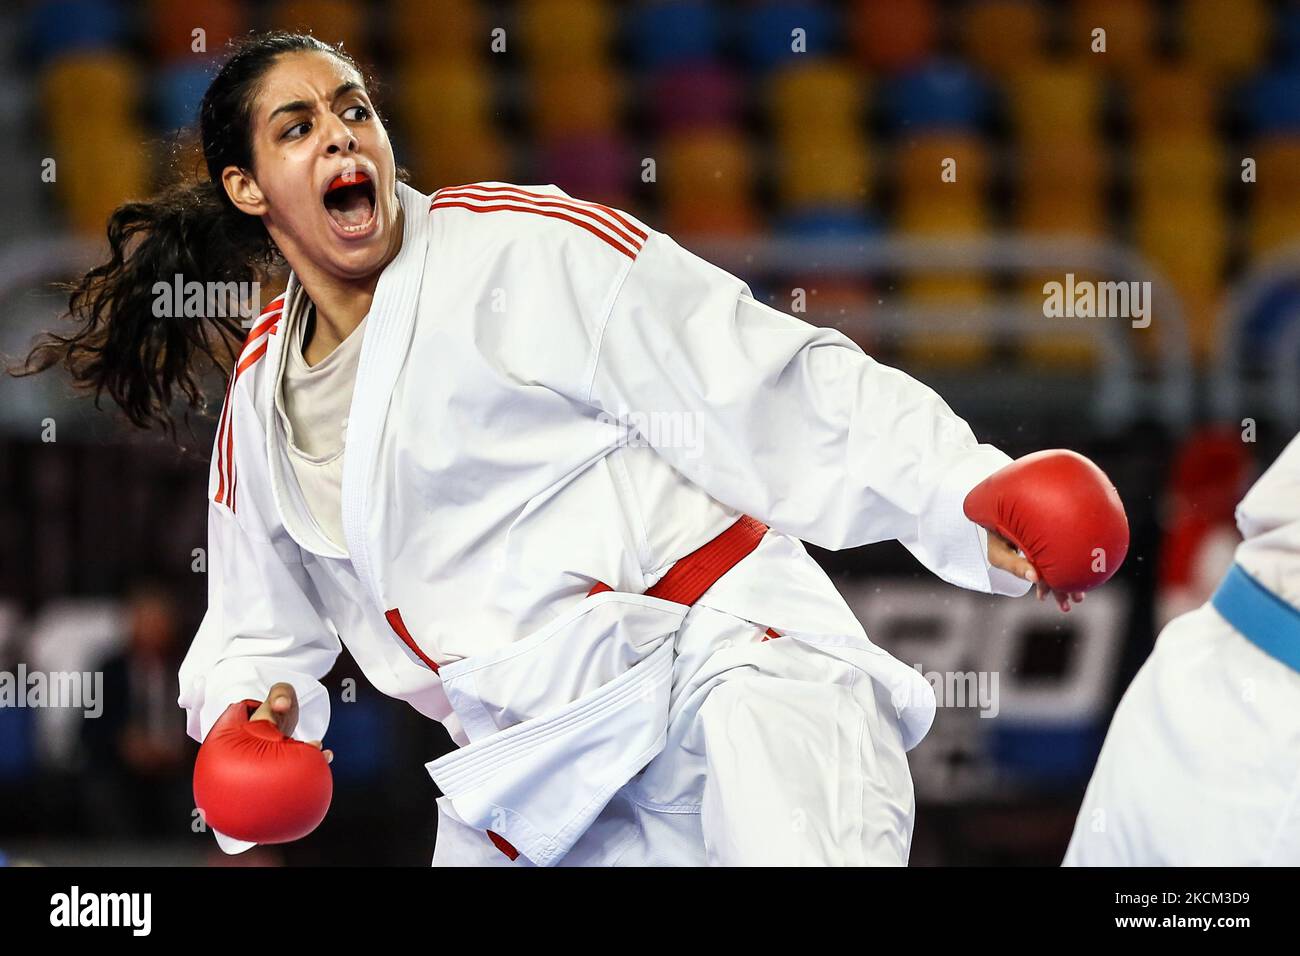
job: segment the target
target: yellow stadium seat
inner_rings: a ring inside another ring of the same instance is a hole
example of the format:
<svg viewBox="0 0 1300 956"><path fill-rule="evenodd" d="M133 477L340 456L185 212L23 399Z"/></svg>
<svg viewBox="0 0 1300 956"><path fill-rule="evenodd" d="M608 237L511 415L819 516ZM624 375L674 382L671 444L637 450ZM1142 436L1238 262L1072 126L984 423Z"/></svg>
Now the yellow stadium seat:
<svg viewBox="0 0 1300 956"><path fill-rule="evenodd" d="M583 65L602 65L606 63L613 34L613 24L610 10L602 0L524 0L517 5L523 55L533 66L562 68Z"/></svg>
<svg viewBox="0 0 1300 956"><path fill-rule="evenodd" d="M544 138L611 131L617 128L619 114L623 103L622 74L602 66L580 66L573 68L535 70L529 79L528 87L532 100L532 114L535 133Z"/></svg>
<svg viewBox="0 0 1300 956"><path fill-rule="evenodd" d="M1079 150L1073 158L1088 157L1084 162L1075 162L1063 151L1046 148L1044 160L1033 167L1034 173L1024 184L1026 188L1017 198L1014 215L1017 228L1024 233L1063 240L1097 240L1104 236L1109 226L1105 207L1099 150ZM1035 367L1048 366L1071 370L1093 366L1098 358L1095 340L1096 330L1087 326L1068 325L1064 328L1054 326L1049 333L1027 335L1020 344L1020 356ZM1031 274L1017 282L1030 308L1040 307L1044 299L1044 284L1061 280L1067 269L1061 268L1050 272ZM1091 278L1079 270L1074 270L1077 279ZM1069 323L1073 320L1044 318L1048 321ZM1051 179L1052 172L1065 178Z"/></svg>
<svg viewBox="0 0 1300 956"><path fill-rule="evenodd" d="M792 65L778 69L769 80L767 111L773 129L780 140L811 135L830 137L845 137L860 130L869 86L866 73L848 61L827 59L804 60L798 57Z"/></svg>
<svg viewBox="0 0 1300 956"><path fill-rule="evenodd" d="M46 67L40 77L42 112L56 149L69 146L89 135L112 132L135 122L141 84L139 73L129 57L114 51L64 55Z"/></svg>
<svg viewBox="0 0 1300 956"><path fill-rule="evenodd" d="M1212 345L1212 329L1208 323L1222 286L1227 262L1229 233L1226 212L1218 202L1178 202L1173 196L1139 203L1135 211L1135 239L1140 250L1169 280L1178 294L1185 310L1189 337L1198 356L1205 357ZM1147 335L1140 342L1152 356L1159 345L1159 337Z"/></svg>
<svg viewBox="0 0 1300 956"><path fill-rule="evenodd" d="M945 201L922 194L903 198L898 213L898 227L909 238L957 239L978 236L987 232L989 225L982 202L976 197L953 197ZM941 366L975 364L989 357L991 343L985 331L976 329L968 332L921 330L903 335L902 352L910 362ZM988 278L977 274L928 275L922 272L910 275L900 283L904 295L913 305L937 305L946 307L976 304L986 299L990 291Z"/></svg>
<svg viewBox="0 0 1300 956"><path fill-rule="evenodd" d="M1017 72L1008 82L1010 109L1016 131L1023 142L1054 142L1060 144L1089 144L1097 137L1102 96L1102 87L1100 75L1079 58L1072 60L1042 65Z"/></svg>
<svg viewBox="0 0 1300 956"><path fill-rule="evenodd" d="M1151 0L1074 0L1068 22L1068 48L1087 59L1089 63L1103 70L1124 71L1142 68L1153 56L1157 12ZM1093 32L1096 28L1105 30L1105 52L1093 52Z"/></svg>
<svg viewBox="0 0 1300 956"><path fill-rule="evenodd" d="M475 0L390 0L388 39L393 45L398 61L404 63L426 58L481 59L491 52L491 25L487 22L483 5Z"/></svg>
<svg viewBox="0 0 1300 956"><path fill-rule="evenodd" d="M400 72L398 81L393 86L393 95L402 127L413 135L425 135L453 140L463 135L475 135L490 126L494 111L493 90L488 72L473 61L431 58L423 61L413 61Z"/></svg>
<svg viewBox="0 0 1300 956"><path fill-rule="evenodd" d="M1159 139L1141 143L1133 153L1133 188L1138 197L1154 196L1196 197L1217 195L1224 181L1226 162L1223 152L1217 144L1210 140Z"/></svg>
<svg viewBox="0 0 1300 956"><path fill-rule="evenodd" d="M364 66L369 54L369 40L367 26L370 20L365 4L356 0L280 0L272 5L268 15L269 22L273 28L298 31L309 31L325 42L332 45L341 42L345 51Z"/></svg>
<svg viewBox="0 0 1300 956"><path fill-rule="evenodd" d="M1183 37L1188 59L1197 67L1219 75L1234 76L1261 66L1266 55L1271 14L1263 0L1184 0L1182 21Z"/></svg>
<svg viewBox="0 0 1300 956"><path fill-rule="evenodd" d="M1287 246L1300 245L1300 206L1295 203L1280 203L1268 201L1257 195L1248 217L1248 247L1251 255L1257 257L1265 256Z"/></svg>
<svg viewBox="0 0 1300 956"><path fill-rule="evenodd" d="M1144 70L1136 71L1125 80L1125 90L1130 105L1135 133L1139 139L1167 136L1209 138L1213 133L1215 88L1202 72L1185 63L1162 62Z"/></svg>
<svg viewBox="0 0 1300 956"><path fill-rule="evenodd" d="M1045 10L1036 0L985 0L965 5L962 24L963 44L968 56L977 66L994 75L1005 76L1041 60L1046 32Z"/></svg>
<svg viewBox="0 0 1300 956"><path fill-rule="evenodd" d="M1167 268L1172 275L1199 273L1221 278L1226 261L1228 242L1228 225L1226 212L1222 204L1214 200L1198 201L1167 197L1140 197L1134 208L1134 237L1140 251L1153 261Z"/></svg>
<svg viewBox="0 0 1300 956"><path fill-rule="evenodd" d="M779 146L775 161L780 205L786 210L802 207L829 205L864 207L868 200L871 174L868 147L860 134L854 133L843 139L819 136L785 141Z"/></svg>
<svg viewBox="0 0 1300 956"><path fill-rule="evenodd" d="M745 234L757 229L760 223L754 204L753 192L755 177L749 145L740 133L725 127L687 131L668 138L661 147L663 158L657 166L657 181L662 192L664 213L672 228L684 233Z"/></svg>
<svg viewBox="0 0 1300 956"><path fill-rule="evenodd" d="M57 157L57 193L67 214L69 225L81 235L104 237L108 217L117 207L129 201L146 199L151 194L153 174L150 151L144 147L147 140L146 131L129 122L118 129L89 132L70 150Z"/></svg>

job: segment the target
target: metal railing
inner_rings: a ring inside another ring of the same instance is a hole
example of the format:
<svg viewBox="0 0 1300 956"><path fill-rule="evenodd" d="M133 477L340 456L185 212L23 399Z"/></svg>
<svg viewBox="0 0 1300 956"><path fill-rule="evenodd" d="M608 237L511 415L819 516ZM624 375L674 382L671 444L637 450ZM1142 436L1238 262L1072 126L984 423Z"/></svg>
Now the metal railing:
<svg viewBox="0 0 1300 956"><path fill-rule="evenodd" d="M1094 420L1103 428L1121 427L1148 413L1176 430L1186 426L1194 416L1194 377L1183 302L1166 277L1132 247L1101 241L1002 234L987 237L942 239L885 237L682 241L689 249L742 278L814 271L868 277L893 273L932 276L952 276L973 273L1008 273L1032 276L1073 272L1112 277L1117 281L1149 281L1157 308L1150 327L1159 340L1154 375L1145 374L1129 321L1114 318L1050 320L1024 299L989 299L979 305L934 306L888 296L879 307L847 313L841 327L861 323L863 330L894 335L914 334L919 330L943 333L983 331L1026 336L1059 335L1063 340L1078 337L1081 321L1095 322L1098 356L1092 398Z"/></svg>
<svg viewBox="0 0 1300 956"><path fill-rule="evenodd" d="M1265 258L1234 285L1225 298L1216 320L1217 344L1214 367L1211 373L1211 398L1213 414L1220 420L1238 422L1246 412L1253 417L1263 413L1292 428L1300 427L1300 291L1282 303L1287 310L1280 317L1274 339L1263 355L1250 356L1247 325L1271 295L1291 285L1300 290L1300 244L1282 248ZM1265 373L1257 378L1251 374L1252 364Z"/></svg>

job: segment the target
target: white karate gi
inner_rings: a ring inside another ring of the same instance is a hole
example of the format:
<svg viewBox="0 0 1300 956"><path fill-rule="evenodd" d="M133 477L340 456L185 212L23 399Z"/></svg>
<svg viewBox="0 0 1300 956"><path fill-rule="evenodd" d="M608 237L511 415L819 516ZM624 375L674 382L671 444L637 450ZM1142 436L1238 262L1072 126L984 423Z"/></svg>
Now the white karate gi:
<svg viewBox="0 0 1300 956"><path fill-rule="evenodd" d="M445 724L461 748L427 766L442 792L435 863L511 863L483 833L490 828L519 850L518 864L906 862L914 807L905 753L924 736L934 715L933 693L920 674L876 648L799 539L835 549L896 538L945 581L986 592L1022 595L1030 585L988 564L986 534L961 513L965 493L1009 458L983 444L931 389L871 359L839 332L810 325L753 300L747 285L623 212L572 199L556 187L480 183L424 195L402 184L403 247L381 276L368 318L349 419L342 489L345 550L331 544L314 522L294 480L272 398L285 353L277 319L306 301L296 277L251 332L226 402L210 475L209 608L180 673L190 735L200 741L227 705L287 680L300 697L299 740L326 737L330 703L320 683L344 642L373 685ZM692 608L643 595L672 565L748 513L773 529ZM596 580L615 590L587 597Z"/></svg>
<svg viewBox="0 0 1300 956"><path fill-rule="evenodd" d="M1270 654L1231 625L1212 601L1169 622L1117 708L1078 816L1064 865L1300 865L1300 671ZM1244 497L1235 513L1244 540L1236 549L1235 562L1267 591L1259 600L1274 604L1276 626L1265 627L1264 639L1300 647L1300 439L1298 435Z"/></svg>

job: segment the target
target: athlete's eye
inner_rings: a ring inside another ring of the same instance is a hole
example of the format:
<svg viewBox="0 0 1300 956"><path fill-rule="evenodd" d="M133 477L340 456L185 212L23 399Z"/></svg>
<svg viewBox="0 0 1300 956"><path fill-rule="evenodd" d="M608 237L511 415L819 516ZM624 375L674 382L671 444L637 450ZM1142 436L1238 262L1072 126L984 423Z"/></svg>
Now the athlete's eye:
<svg viewBox="0 0 1300 956"><path fill-rule="evenodd" d="M287 130L282 138L299 138L291 136L295 130L305 127L310 127L310 121L303 121L292 126Z"/></svg>
<svg viewBox="0 0 1300 956"><path fill-rule="evenodd" d="M372 114L368 107L361 105L348 108L344 113L344 117L348 119L348 114L360 111L360 115L353 117L354 121L364 121L370 118Z"/></svg>

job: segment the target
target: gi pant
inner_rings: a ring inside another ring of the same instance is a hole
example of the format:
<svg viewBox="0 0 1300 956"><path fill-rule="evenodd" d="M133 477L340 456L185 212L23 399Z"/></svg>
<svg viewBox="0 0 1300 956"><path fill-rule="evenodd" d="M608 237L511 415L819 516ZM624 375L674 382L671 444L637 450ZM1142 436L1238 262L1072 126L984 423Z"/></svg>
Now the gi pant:
<svg viewBox="0 0 1300 956"><path fill-rule="evenodd" d="M814 645L788 635L765 641L766 627L701 605L687 609L677 635L665 744L642 770L621 786L560 861L559 865L906 865L914 820L914 794L896 711L887 688L859 668ZM434 865L528 865L525 856L512 863L481 830L465 823L445 795L440 801Z"/></svg>

